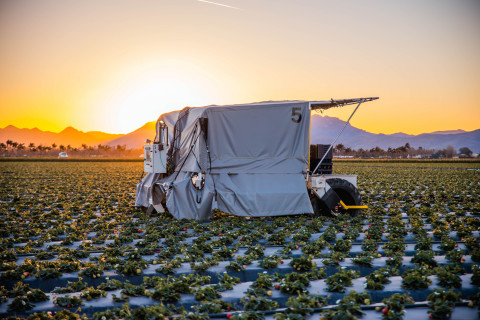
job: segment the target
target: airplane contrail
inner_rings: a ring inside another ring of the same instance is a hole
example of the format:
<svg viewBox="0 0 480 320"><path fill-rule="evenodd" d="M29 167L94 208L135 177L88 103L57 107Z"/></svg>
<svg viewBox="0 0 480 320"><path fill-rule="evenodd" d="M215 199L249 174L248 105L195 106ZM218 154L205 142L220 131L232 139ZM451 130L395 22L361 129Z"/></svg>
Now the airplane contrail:
<svg viewBox="0 0 480 320"><path fill-rule="evenodd" d="M204 0L197 0L197 1L211 4L225 7L235 9L240 10L240 8L236 7L223 4L210 1Z"/></svg>

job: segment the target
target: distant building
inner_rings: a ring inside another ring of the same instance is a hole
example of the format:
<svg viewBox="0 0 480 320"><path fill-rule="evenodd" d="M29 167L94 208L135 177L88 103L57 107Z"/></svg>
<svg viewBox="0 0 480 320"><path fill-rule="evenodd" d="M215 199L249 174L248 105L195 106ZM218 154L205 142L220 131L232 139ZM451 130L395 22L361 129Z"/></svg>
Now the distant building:
<svg viewBox="0 0 480 320"><path fill-rule="evenodd" d="M58 156L60 158L68 158L68 154L65 152L60 152Z"/></svg>

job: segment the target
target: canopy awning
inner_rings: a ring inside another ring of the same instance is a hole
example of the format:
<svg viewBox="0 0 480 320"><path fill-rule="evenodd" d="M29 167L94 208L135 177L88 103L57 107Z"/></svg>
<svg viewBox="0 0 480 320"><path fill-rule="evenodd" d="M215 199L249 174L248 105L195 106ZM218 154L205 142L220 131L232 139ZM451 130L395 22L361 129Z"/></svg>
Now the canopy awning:
<svg viewBox="0 0 480 320"><path fill-rule="evenodd" d="M366 98L362 98L346 99L336 100L332 99L329 101L311 101L310 104L310 109L314 111L315 110L319 110L321 111L329 109L333 107L340 107L348 105L355 104L372 101L378 99L378 97L368 97Z"/></svg>

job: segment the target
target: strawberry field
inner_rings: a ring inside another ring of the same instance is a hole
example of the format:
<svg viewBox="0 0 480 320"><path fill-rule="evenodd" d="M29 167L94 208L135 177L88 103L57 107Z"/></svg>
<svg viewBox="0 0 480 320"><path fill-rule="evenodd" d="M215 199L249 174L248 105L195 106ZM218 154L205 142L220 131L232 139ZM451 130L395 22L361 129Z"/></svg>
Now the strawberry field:
<svg viewBox="0 0 480 320"><path fill-rule="evenodd" d="M244 219L217 212L210 222L174 220L167 214L148 215L134 208L135 187L142 174L142 162L0 162L0 317L38 319L185 319L227 318L232 319L449 319L477 319L480 301L480 166L478 162L441 163L429 162L392 163L374 162L339 162L334 164L335 173L358 175L359 189L369 209L354 218L347 215L335 219L311 215Z"/></svg>

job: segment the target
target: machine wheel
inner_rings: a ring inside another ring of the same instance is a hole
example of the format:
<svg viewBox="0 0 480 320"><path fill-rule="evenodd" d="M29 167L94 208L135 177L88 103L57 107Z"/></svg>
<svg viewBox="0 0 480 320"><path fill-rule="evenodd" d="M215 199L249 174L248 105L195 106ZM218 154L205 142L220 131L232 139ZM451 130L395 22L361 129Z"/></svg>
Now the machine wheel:
<svg viewBox="0 0 480 320"><path fill-rule="evenodd" d="M362 205L362 199L360 194L355 186L346 180L338 178L333 178L331 179L327 179L326 181L329 185L335 192L342 201L347 205ZM338 212L343 213L347 213L353 216L355 216L361 212L361 209L350 210L346 210L342 208L339 203Z"/></svg>
<svg viewBox="0 0 480 320"><path fill-rule="evenodd" d="M314 215L319 216L332 216L331 212L324 202L319 199L315 194L310 193L310 199L314 213Z"/></svg>

